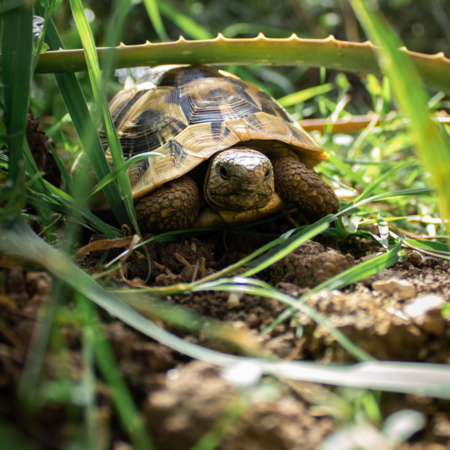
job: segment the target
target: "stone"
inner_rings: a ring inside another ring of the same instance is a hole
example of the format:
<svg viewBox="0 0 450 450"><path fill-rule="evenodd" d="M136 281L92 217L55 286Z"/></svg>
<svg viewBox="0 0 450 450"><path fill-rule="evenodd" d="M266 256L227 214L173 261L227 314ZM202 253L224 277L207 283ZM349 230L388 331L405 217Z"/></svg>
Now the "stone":
<svg viewBox="0 0 450 450"><path fill-rule="evenodd" d="M387 295L392 295L397 300L404 300L416 296L416 289L414 285L410 282L406 280L402 280L397 277L393 277L388 279L375 281L372 285L373 289L383 293Z"/></svg>
<svg viewBox="0 0 450 450"><path fill-rule="evenodd" d="M404 313L408 316L420 327L427 332L438 336L442 336L445 330L446 324L445 318L442 315L441 311L446 302L441 296L434 294L428 294L423 296L418 297L404 308Z"/></svg>

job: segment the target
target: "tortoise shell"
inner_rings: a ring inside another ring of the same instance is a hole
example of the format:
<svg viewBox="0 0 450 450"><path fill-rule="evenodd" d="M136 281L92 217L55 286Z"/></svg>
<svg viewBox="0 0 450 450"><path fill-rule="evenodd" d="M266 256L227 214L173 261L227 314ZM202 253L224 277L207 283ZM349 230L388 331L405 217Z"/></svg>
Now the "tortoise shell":
<svg viewBox="0 0 450 450"><path fill-rule="evenodd" d="M217 152L248 141L277 141L287 144L306 167L311 168L322 161L328 156L273 98L254 85L221 70L204 66L160 66L147 71L131 89L121 91L111 101L110 108L114 124L117 130L125 159L144 152L156 151L164 156L145 159L131 166L128 171L134 198L139 198L171 180L182 176ZM266 155L278 151L276 145L260 145ZM107 142L103 139L103 145L108 161L112 167L112 159Z"/></svg>

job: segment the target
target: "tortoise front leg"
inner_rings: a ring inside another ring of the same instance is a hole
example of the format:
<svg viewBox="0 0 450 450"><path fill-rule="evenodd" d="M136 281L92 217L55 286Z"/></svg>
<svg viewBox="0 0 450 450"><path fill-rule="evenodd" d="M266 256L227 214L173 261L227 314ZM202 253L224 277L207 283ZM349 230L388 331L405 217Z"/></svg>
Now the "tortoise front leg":
<svg viewBox="0 0 450 450"><path fill-rule="evenodd" d="M287 202L298 208L305 216L309 221L315 221L331 213L336 213L339 208L339 201L331 187L321 179L321 177L300 162L289 156L282 156L272 160L275 182L275 191Z"/></svg>
<svg viewBox="0 0 450 450"><path fill-rule="evenodd" d="M187 176L182 177L168 182L162 187L139 199L135 207L137 220L145 222L150 229L156 231L166 231L187 228L194 222L198 215L200 207L200 202L199 191L197 185L193 179Z"/></svg>

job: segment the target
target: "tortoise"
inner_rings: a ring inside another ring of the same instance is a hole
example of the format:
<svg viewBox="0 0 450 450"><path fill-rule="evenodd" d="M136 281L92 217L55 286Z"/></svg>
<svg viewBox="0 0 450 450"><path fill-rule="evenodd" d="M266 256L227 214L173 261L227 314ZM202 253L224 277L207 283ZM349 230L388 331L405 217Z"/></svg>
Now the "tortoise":
<svg viewBox="0 0 450 450"><path fill-rule="evenodd" d="M128 171L138 221L143 222L153 231L162 231L196 227L227 226L253 221L291 205L296 206L311 222L338 210L339 201L331 188L311 168L329 157L276 101L256 86L222 70L200 65L158 66L148 70L132 88L121 91L110 101L110 109L125 159L141 153L153 151L163 155L144 159L130 166ZM106 210L108 206L105 196L100 192L95 199L94 210ZM102 143L109 164L113 168L111 153L103 133ZM83 153L75 164L74 173L82 170Z"/></svg>

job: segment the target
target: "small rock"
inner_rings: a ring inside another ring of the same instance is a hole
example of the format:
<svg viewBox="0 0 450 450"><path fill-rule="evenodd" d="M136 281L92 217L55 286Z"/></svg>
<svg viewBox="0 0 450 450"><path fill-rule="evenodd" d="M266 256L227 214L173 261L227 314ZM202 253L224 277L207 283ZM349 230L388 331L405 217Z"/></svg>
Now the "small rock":
<svg viewBox="0 0 450 450"><path fill-rule="evenodd" d="M240 306L240 297L242 296L236 293L230 293L227 303L227 308L232 309L230 308L235 308L239 306Z"/></svg>
<svg viewBox="0 0 450 450"><path fill-rule="evenodd" d="M410 282L406 280L401 280L397 277L393 277L387 280L383 280L375 281L372 285L373 289L381 292L387 295L392 295L398 300L402 300L416 296L416 289L414 285Z"/></svg>
<svg viewBox="0 0 450 450"><path fill-rule="evenodd" d="M446 325L446 321L442 315L441 311L446 302L441 296L433 294L429 294L417 298L405 307L404 312L419 326L425 331L439 336L443 335Z"/></svg>

